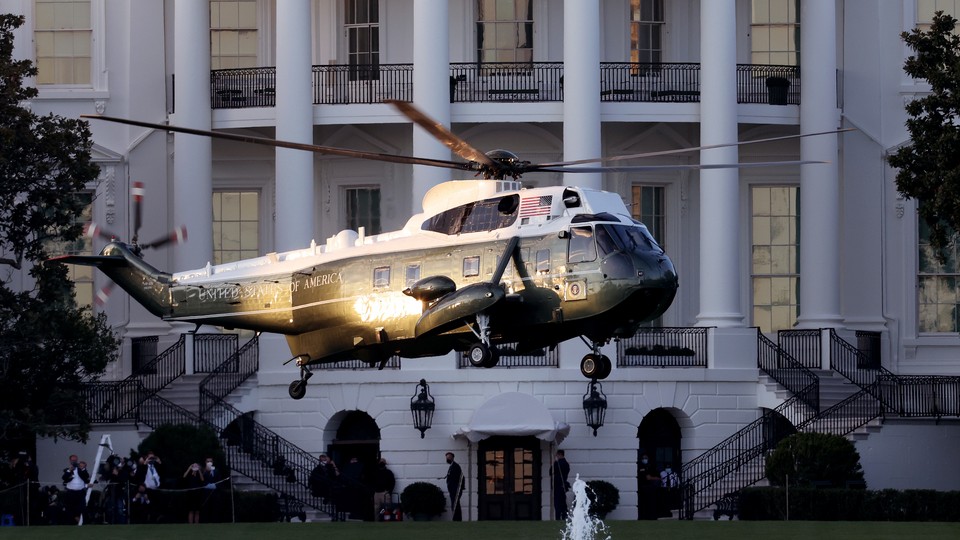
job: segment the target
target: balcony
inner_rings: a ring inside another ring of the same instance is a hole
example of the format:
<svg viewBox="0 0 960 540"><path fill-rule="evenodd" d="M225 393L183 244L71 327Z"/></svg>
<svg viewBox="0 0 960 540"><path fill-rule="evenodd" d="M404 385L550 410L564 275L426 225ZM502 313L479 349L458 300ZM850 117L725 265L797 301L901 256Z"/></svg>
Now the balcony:
<svg viewBox="0 0 960 540"><path fill-rule="evenodd" d="M536 62L532 63L453 63L450 67L450 102L457 103L559 102L563 100L563 64L558 62ZM603 62L600 66L600 100L604 102L657 102L676 103L699 102L701 94L700 65L693 63L621 63ZM312 92L314 105L363 104L382 103L387 100L413 101L413 64L381 64L377 65L340 65L312 66ZM276 99L276 69L271 67L216 70L211 72L211 107L217 109L273 107ZM798 105L800 101L800 75L798 66L783 66L742 64L737 66L737 102L743 104Z"/></svg>

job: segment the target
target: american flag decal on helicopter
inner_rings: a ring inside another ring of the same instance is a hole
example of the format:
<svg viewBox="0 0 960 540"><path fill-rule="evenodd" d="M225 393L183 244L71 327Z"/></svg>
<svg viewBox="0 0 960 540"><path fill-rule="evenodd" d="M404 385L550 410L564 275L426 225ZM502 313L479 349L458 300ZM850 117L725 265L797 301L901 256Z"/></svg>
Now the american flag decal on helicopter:
<svg viewBox="0 0 960 540"><path fill-rule="evenodd" d="M538 196L522 198L519 209L519 217L522 218L536 216L549 215L551 210L552 202L552 196Z"/></svg>

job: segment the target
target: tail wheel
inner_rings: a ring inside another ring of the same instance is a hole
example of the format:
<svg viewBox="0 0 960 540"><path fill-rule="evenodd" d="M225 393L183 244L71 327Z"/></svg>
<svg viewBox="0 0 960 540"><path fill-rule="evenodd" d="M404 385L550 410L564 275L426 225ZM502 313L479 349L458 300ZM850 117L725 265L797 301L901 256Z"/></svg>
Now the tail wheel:
<svg viewBox="0 0 960 540"><path fill-rule="evenodd" d="M288 390L290 397L296 400L302 399L305 396L307 384L306 380L297 380L290 383Z"/></svg>

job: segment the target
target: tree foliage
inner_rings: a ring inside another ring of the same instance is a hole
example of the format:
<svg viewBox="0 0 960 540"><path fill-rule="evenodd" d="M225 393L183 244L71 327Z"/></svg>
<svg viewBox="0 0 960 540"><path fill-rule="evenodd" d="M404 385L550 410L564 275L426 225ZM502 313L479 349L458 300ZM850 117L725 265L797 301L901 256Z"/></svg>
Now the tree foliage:
<svg viewBox="0 0 960 540"><path fill-rule="evenodd" d="M773 485L782 486L788 483L792 486L808 486L823 482L835 487L844 487L849 482L863 483L864 478L859 455L852 442L839 435L820 433L797 433L782 440L774 451L766 460L766 475Z"/></svg>
<svg viewBox="0 0 960 540"><path fill-rule="evenodd" d="M136 455L142 456L151 451L161 459L165 478L160 479L174 486L191 464L195 463L202 464L207 457L213 458L220 474L227 475L226 456L213 429L206 426L195 426L187 424L165 424L158 427L139 444Z"/></svg>
<svg viewBox="0 0 960 540"><path fill-rule="evenodd" d="M919 215L929 227L931 248L941 255L954 231L960 231L960 37L954 32L957 19L938 10L928 31L917 29L902 34L902 38L914 53L904 62L904 71L915 79L928 81L932 92L911 102L905 107L909 117L905 123L912 141L887 157L890 165L898 169L896 180L897 189L906 197L919 200Z"/></svg>
<svg viewBox="0 0 960 540"><path fill-rule="evenodd" d="M98 178L98 169L89 156L92 144L87 123L50 115L39 117L23 104L37 95L36 89L23 87L24 79L37 73L30 60L13 61L13 31L25 22L22 16L0 14L0 453L39 435L85 440L90 426L79 395L84 382L96 379L117 354L119 342L107 324L105 316L75 305L74 288L63 265L43 262L48 258L47 247L53 243L68 243L79 239L81 232L80 218L85 204L79 193Z"/></svg>

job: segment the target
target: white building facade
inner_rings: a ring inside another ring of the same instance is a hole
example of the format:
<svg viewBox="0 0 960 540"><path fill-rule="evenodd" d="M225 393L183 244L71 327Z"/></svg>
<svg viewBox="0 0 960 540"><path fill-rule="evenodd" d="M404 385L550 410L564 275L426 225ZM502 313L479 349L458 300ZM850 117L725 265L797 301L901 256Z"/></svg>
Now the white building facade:
<svg viewBox="0 0 960 540"><path fill-rule="evenodd" d="M622 497L613 519L636 519L643 496L636 465L642 453L693 476L720 464L689 468L698 457L783 405L793 394L775 381L783 360L761 367L765 357L786 353L820 377L849 375L867 387L878 380L877 362L892 375L929 378L886 379L884 407L855 435L869 488L960 489L960 471L948 461L960 440L960 343L956 263L935 265L917 220L917 202L898 195L885 155L908 141L903 105L927 89L901 71L908 52L899 35L930 20L933 1L805 0L515 0L504 2L477 0L90 0L67 2L0 0L0 11L27 15L14 54L37 62L39 96L28 105L37 113L97 114L360 150L450 160L450 151L383 101L408 100L480 150L506 148L534 163L672 150L849 128L843 133L657 156L637 163L666 164L802 160L816 163L757 168L590 174L530 173L525 185L579 185L617 192L664 246L680 274L680 290L671 308L642 339L604 347L616 366L601 388L607 399L605 422L595 435L584 423L583 398L588 386L578 367L587 346L571 340L537 358L508 361L493 369L464 368L459 353L428 359L394 359L382 371L352 364L317 370L302 401L288 398L287 386L297 375L284 336L262 334L257 343L259 365L252 377L223 399L308 455L386 457L399 482L434 481L446 473L445 452L454 452L465 471L464 519L552 519L550 465L556 448L564 449L574 475L613 482ZM91 189L93 219L127 240L133 236L131 184L145 183L143 238L158 237L183 223L190 241L175 248L145 252L148 263L170 272L299 248L362 225L369 234L401 228L429 188L452 178L447 170L321 155L91 121L102 181ZM124 339L124 353L105 379L136 377L144 344L155 343L159 354L194 328L163 323L118 290L103 308ZM410 400L421 378L427 381L437 408L424 438L411 424ZM475 422L505 399L521 408L499 425L478 431ZM89 301L108 280L100 273L77 274L79 301ZM815 429L822 408L796 415L788 408L776 412L800 429ZM199 346L189 336L182 385L209 370L190 361ZM135 441L146 434L127 421L99 428ZM59 463L66 453L62 443L42 446L40 462ZM840 367L845 342L854 353L854 375ZM232 334L227 329L202 327L199 334ZM710 503L709 489L689 510Z"/></svg>

